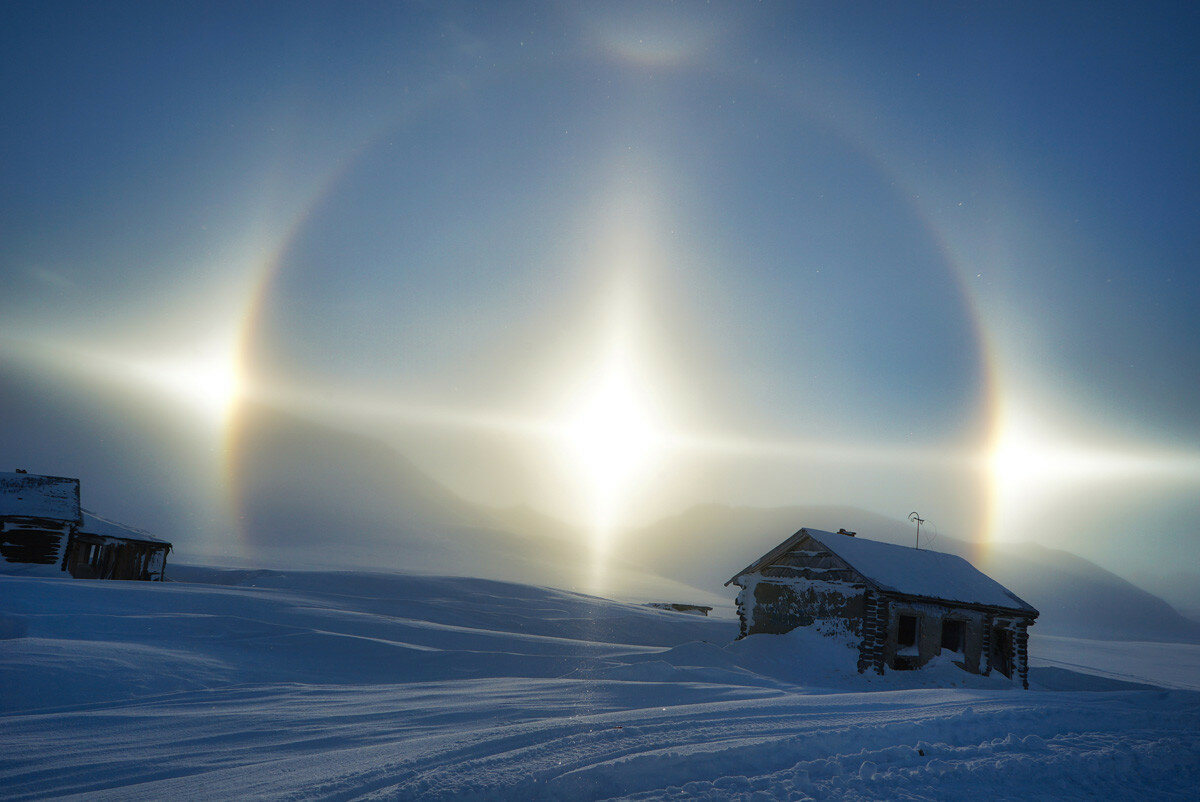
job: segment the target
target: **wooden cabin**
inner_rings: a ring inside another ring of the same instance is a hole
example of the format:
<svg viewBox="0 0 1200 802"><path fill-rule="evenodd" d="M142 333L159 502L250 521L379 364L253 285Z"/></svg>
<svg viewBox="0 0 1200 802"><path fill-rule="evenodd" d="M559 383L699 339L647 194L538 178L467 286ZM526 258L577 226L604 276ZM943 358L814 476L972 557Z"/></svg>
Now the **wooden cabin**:
<svg viewBox="0 0 1200 802"><path fill-rule="evenodd" d="M914 670L938 656L948 654L963 670L986 675L995 670L1028 688L1028 629L1039 615L1037 610L959 556L863 539L843 529L839 533L803 528L727 581L741 588L737 600L742 636L759 633L781 634L801 626L823 625L841 628L860 639L857 671Z"/></svg>
<svg viewBox="0 0 1200 802"><path fill-rule="evenodd" d="M652 608L703 616L707 617L709 612L714 608L709 606L687 603L665 602L646 602L645 606Z"/></svg>
<svg viewBox="0 0 1200 802"><path fill-rule="evenodd" d="M18 471L13 473L0 472L0 558L7 564L27 565L42 574L64 572L75 578L98 579L161 580L165 578L166 558L172 547L170 543L147 533L109 520L81 508L79 479L45 476Z"/></svg>
<svg viewBox="0 0 1200 802"><path fill-rule="evenodd" d="M84 509L82 513L83 523L70 537L62 567L75 578L101 579L125 579L162 581L165 577L166 559L172 545L150 534L104 519Z"/></svg>

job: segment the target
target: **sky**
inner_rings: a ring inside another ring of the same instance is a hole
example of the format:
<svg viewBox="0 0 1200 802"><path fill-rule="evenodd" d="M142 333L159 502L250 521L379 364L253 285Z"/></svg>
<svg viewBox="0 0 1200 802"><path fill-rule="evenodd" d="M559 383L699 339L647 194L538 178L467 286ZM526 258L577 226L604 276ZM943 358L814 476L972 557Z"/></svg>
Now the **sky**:
<svg viewBox="0 0 1200 802"><path fill-rule="evenodd" d="M938 531L986 544L1029 540L1078 553L1126 576L1194 572L1200 563L1200 155L1199 12L1183 4L885 3L65 3L5 4L0 17L0 459L38 473L81 476L85 497L125 521L221 552L237 527L238 411L257 402L390 446L468 502L525 506L579 525L598 541L698 503L851 505L903 519L915 509Z"/></svg>

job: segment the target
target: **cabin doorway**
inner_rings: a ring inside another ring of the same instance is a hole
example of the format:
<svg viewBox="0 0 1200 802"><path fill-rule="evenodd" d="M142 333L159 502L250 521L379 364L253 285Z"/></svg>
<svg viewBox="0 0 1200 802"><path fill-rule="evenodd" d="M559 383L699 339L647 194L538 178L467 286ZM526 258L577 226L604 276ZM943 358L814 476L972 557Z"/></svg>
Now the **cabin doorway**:
<svg viewBox="0 0 1200 802"><path fill-rule="evenodd" d="M896 670L910 670L917 667L919 660L920 627L918 617L910 614L902 614L898 616L897 623L896 651L892 667Z"/></svg>
<svg viewBox="0 0 1200 802"><path fill-rule="evenodd" d="M1012 634L1009 630L999 627L993 627L990 642L990 660L992 668L1011 679L1012 675L1012 649L1013 641Z"/></svg>

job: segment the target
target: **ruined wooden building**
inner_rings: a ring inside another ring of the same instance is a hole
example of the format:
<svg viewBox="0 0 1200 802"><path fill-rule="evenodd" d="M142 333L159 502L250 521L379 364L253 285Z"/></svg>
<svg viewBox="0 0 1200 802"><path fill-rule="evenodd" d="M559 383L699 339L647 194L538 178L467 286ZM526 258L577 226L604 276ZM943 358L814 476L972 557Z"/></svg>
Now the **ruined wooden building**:
<svg viewBox="0 0 1200 802"><path fill-rule="evenodd" d="M172 544L149 534L108 520L83 509L80 504L80 484L77 478L45 476L18 471L13 473L0 472L0 559L6 564L46 566L48 570L66 572L72 577L97 579L162 580L165 575L166 559Z"/></svg>
<svg viewBox="0 0 1200 802"><path fill-rule="evenodd" d="M652 608L695 615L707 616L713 608L709 606L687 603L665 602L646 602L645 606Z"/></svg>
<svg viewBox="0 0 1200 802"><path fill-rule="evenodd" d="M741 588L737 601L742 636L758 633L785 633L797 627L817 625L838 627L860 639L858 672L918 669L936 656L948 654L964 670L985 675L995 670L1028 686L1028 627L1034 623L1039 611L958 556L862 539L842 529L838 534L805 527L727 581Z"/></svg>

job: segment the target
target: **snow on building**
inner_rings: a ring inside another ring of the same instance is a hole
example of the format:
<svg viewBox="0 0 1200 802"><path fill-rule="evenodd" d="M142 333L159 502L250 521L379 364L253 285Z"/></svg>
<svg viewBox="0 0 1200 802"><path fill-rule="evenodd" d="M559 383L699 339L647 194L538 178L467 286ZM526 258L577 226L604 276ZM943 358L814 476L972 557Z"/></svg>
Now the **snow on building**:
<svg viewBox="0 0 1200 802"><path fill-rule="evenodd" d="M42 476L19 470L13 473L0 472L0 556L6 563L46 566L48 571L64 571L77 578L155 580L164 579L166 558L172 547L170 543L143 532L103 518L80 508L80 484L77 478Z"/></svg>
<svg viewBox="0 0 1200 802"><path fill-rule="evenodd" d="M1028 686L1028 627L1034 623L1039 611L958 556L862 539L843 529L838 534L804 527L726 582L741 587L737 600L742 636L759 633L782 634L800 626L839 627L860 638L858 672L917 669L936 656L948 654L965 670L986 675L995 670Z"/></svg>

